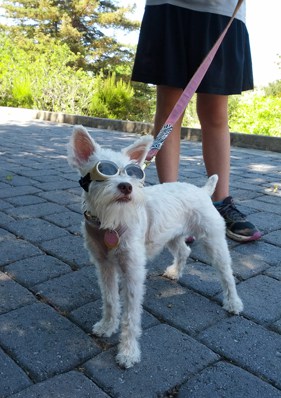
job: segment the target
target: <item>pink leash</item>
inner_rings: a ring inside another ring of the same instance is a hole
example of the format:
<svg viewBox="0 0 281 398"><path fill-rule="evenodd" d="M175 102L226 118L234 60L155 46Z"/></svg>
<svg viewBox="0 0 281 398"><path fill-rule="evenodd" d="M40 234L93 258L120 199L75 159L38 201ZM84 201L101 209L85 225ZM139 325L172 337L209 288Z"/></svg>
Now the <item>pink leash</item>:
<svg viewBox="0 0 281 398"><path fill-rule="evenodd" d="M145 166L149 165L155 158L157 154L164 142L167 137L171 132L173 128L173 126L177 121L187 106L193 95L197 89L205 75L219 48L243 1L244 0L238 0L238 1L232 16L226 27L217 40L214 45L201 64L186 87L183 92L170 114L164 125L156 137L147 155L146 159Z"/></svg>

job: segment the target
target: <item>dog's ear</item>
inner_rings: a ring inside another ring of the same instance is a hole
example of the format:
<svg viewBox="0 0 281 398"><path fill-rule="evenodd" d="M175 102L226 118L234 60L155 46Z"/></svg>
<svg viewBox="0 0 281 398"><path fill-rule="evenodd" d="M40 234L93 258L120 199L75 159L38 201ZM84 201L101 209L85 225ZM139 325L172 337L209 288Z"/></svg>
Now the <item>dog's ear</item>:
<svg viewBox="0 0 281 398"><path fill-rule="evenodd" d="M135 160L138 164L142 164L144 161L153 141L153 137L149 135L142 137L133 144L125 148L124 148L122 152L128 156L131 160Z"/></svg>
<svg viewBox="0 0 281 398"><path fill-rule="evenodd" d="M68 160L69 164L75 167L80 168L84 166L88 161L91 155L95 152L98 147L98 143L97 145L83 126L75 126L68 146Z"/></svg>

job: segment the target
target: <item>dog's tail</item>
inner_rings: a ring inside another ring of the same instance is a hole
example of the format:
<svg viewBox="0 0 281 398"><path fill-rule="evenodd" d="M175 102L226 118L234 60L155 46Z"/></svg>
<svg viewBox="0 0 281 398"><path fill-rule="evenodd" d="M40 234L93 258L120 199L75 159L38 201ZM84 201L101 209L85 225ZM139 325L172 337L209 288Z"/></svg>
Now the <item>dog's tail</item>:
<svg viewBox="0 0 281 398"><path fill-rule="evenodd" d="M203 188L208 194L210 196L212 196L215 190L217 183L218 179L218 175L214 174L207 180L207 182Z"/></svg>

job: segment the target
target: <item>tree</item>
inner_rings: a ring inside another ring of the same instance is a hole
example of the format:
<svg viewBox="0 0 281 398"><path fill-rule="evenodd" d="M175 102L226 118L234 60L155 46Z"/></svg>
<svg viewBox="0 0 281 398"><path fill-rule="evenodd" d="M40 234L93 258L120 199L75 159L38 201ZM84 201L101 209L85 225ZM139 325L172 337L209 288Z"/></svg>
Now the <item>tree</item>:
<svg viewBox="0 0 281 398"><path fill-rule="evenodd" d="M40 37L50 37L55 39L59 42L67 44L72 52L80 55L78 61L78 66L95 71L102 69L106 71L110 71L114 70L115 66L132 60L133 52L132 48L123 46L119 43L117 38L108 33L109 29L131 31L136 29L140 26L138 21L132 21L128 16L133 9L134 5L126 7L118 7L117 2L110 0L22 0L18 1L6 0L2 0L2 8L5 12L5 16L8 22L0 24L0 29L20 41L27 40L35 41Z"/></svg>
<svg viewBox="0 0 281 398"><path fill-rule="evenodd" d="M281 79L280 79L270 83L269 84L267 87L264 87L264 91L266 96L281 97ZM277 64L281 72L281 55L278 55L278 59Z"/></svg>

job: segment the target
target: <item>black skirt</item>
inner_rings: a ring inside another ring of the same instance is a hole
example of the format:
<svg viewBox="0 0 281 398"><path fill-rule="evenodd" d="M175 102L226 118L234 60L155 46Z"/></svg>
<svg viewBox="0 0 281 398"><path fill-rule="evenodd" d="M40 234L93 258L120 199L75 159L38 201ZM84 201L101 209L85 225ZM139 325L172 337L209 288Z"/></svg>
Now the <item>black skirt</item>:
<svg viewBox="0 0 281 398"><path fill-rule="evenodd" d="M184 89L203 60L229 21L229 17L216 14L195 11L167 4L153 6L146 6L141 27L139 39L132 75L133 81L176 87ZM239 94L243 91L253 89L253 74L249 38L246 26L242 21L235 19L225 37L209 69L197 90L198 93L218 94L223 95Z"/></svg>

